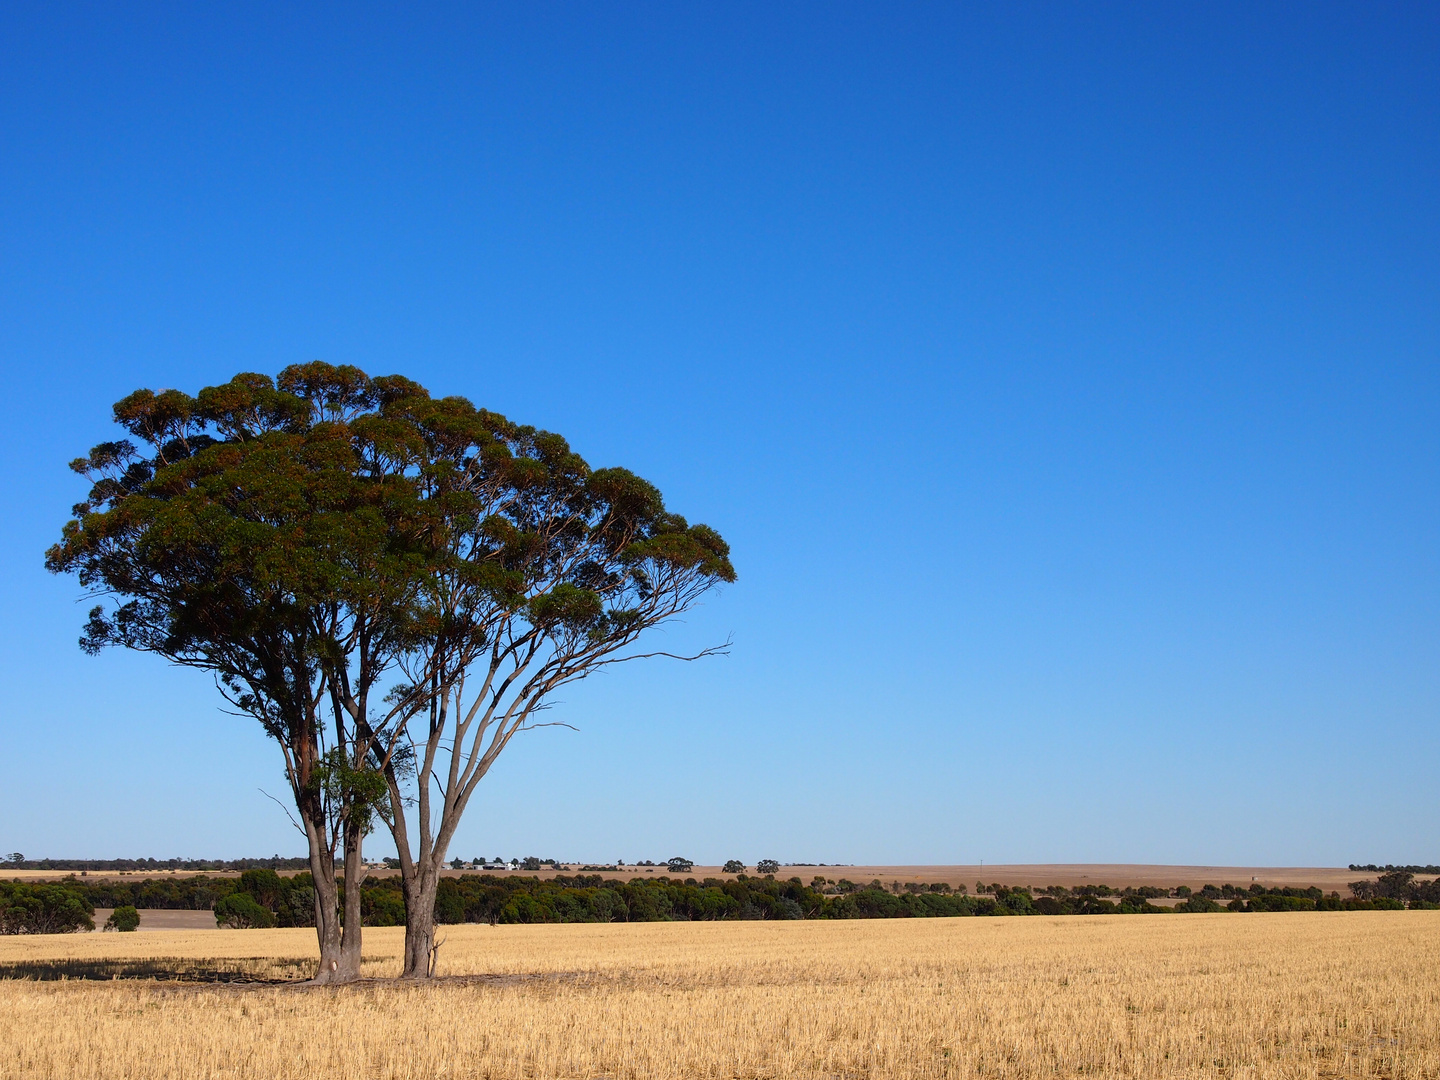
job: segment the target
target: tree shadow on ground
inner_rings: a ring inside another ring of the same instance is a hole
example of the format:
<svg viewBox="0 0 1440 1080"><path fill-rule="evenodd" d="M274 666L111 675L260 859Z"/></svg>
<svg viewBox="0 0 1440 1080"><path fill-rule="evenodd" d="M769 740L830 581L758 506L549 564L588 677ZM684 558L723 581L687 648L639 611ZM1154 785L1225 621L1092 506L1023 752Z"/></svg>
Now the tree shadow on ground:
<svg viewBox="0 0 1440 1080"><path fill-rule="evenodd" d="M279 985L310 978L314 969L314 960L266 959L258 963L241 960L228 964L199 965L179 959L159 958L147 960L40 960L0 964L0 980L69 981L149 980L192 983L239 983Z"/></svg>

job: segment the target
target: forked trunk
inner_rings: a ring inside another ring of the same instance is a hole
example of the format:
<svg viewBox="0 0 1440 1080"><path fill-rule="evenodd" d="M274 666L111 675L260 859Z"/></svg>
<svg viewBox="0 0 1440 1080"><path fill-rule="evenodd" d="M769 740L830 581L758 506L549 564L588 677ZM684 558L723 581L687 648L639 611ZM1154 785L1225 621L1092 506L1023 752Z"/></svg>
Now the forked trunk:
<svg viewBox="0 0 1440 1080"><path fill-rule="evenodd" d="M320 954L320 960L313 982L320 984L338 984L352 982L360 977L362 926L360 902L364 868L361 863L359 837L345 836L345 880L344 915L342 920L340 897L333 856L327 846L320 842L317 830L306 829L311 838L310 863L314 880L316 925Z"/></svg>

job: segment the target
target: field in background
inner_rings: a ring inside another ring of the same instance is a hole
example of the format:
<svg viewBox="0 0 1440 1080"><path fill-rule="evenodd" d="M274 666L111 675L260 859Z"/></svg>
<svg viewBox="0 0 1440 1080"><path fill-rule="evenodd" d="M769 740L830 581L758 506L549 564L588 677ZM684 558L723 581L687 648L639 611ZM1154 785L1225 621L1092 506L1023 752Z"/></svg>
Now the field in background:
<svg viewBox="0 0 1440 1080"><path fill-rule="evenodd" d="M442 928L441 974L471 977L420 989L379 981L341 990L165 981L0 981L0 1041L6 1077L145 1080L474 1077L1130 1077L1440 1077L1440 990L1433 963L1440 950L1440 911L1140 917L459 926ZM313 931L278 930L0 938L0 970L52 977L67 965L85 973L138 968L290 979L316 955ZM400 929L368 929L365 974L380 980L399 972Z"/></svg>

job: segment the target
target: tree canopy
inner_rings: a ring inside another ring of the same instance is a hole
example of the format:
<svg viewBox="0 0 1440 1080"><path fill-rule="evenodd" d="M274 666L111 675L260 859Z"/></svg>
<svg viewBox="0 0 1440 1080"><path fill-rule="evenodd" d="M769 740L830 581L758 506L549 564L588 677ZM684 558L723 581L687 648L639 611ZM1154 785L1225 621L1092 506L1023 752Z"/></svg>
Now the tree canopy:
<svg viewBox="0 0 1440 1080"><path fill-rule="evenodd" d="M735 580L727 546L716 531L668 511L656 487L623 468L592 469L560 436L515 423L459 397L435 398L410 379L318 363L289 366L276 379L250 372L197 392L139 390L115 404L114 418L130 437L100 444L71 464L92 486L45 561L54 573L73 573L97 599L79 644L89 653L118 644L211 672L232 707L257 719L280 748L299 819L310 845L323 962L338 980L358 974L358 917L338 920L334 856L344 851L347 912L360 887L361 841L379 816L396 835L403 869L412 877L405 808L419 804L418 861L426 867L440 859L474 787L515 733L531 725L553 689L604 666L645 655L625 652L643 631L685 610L715 584ZM431 786L443 792L437 833L430 827Z"/></svg>

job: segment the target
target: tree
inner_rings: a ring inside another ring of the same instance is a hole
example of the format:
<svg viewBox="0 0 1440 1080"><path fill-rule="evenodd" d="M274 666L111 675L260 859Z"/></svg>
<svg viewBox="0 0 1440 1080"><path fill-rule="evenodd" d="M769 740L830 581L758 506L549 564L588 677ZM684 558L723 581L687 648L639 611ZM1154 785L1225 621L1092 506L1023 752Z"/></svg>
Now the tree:
<svg viewBox="0 0 1440 1080"><path fill-rule="evenodd" d="M457 397L435 400L415 382L316 363L286 368L277 380L249 373L198 393L138 391L115 405L115 418L134 439L101 444L71 466L92 480L91 492L46 558L52 572L74 573L103 603L95 608L80 644L89 652L118 644L212 673L231 706L257 719L280 748L314 877L321 982L344 982L359 977L363 838L379 818L396 841L406 907L405 975L423 979L431 968L436 890L448 847L475 788L516 733L538 725L554 691L605 667L650 655L630 649L643 632L685 612L716 584L735 580L727 546L717 533L668 511L656 488L624 469L593 470L558 436L513 423ZM343 853L345 911L342 919L334 857Z"/></svg>
<svg viewBox="0 0 1440 1080"><path fill-rule="evenodd" d="M449 844L477 786L517 733L538 726L555 690L612 665L663 653L640 653L631 648L643 633L687 611L713 586L736 579L727 546L716 531L668 511L657 488L623 468L592 469L560 436L516 424L460 399L416 399L408 401L406 417L424 436L416 475L422 499L439 509L432 535L436 545L426 600L427 640L402 661L412 682L405 693L426 698L406 730L411 753L390 758L384 770L390 793L389 823L400 858L407 913L404 977L426 978L434 939L434 906L439 873ZM704 650L686 660L724 650Z"/></svg>
<svg viewBox="0 0 1440 1080"><path fill-rule="evenodd" d="M122 932L133 932L137 930L140 922L140 917L136 908L131 905L123 905L114 909L106 921L104 929Z"/></svg>
<svg viewBox="0 0 1440 1080"><path fill-rule="evenodd" d="M46 560L53 573L73 573L100 603L92 611L80 644L87 653L116 645L153 653L179 665L208 671L231 706L257 720L281 750L287 782L308 844L321 955L317 981L338 983L359 977L361 922L362 840L387 789L381 771L395 747L396 721L412 704L401 697L378 707L374 695L384 673L412 641L415 578L424 559L424 510L405 471L411 464L406 425L388 421L398 402L422 390L397 377L371 379L357 369L316 363L286 368L277 381L249 372L191 397L176 390L135 392L116 404L113 416L131 438L99 444L71 466L93 484ZM341 919L335 862L344 853L345 913Z"/></svg>
<svg viewBox="0 0 1440 1080"><path fill-rule="evenodd" d="M221 899L215 904L214 911L217 925L223 928L239 929L269 928L275 926L276 921L273 913L249 894L244 892L235 892Z"/></svg>
<svg viewBox="0 0 1440 1080"><path fill-rule="evenodd" d="M0 881L0 934L50 934L94 930L93 907L85 897L65 883L33 885L17 881L11 882Z"/></svg>
<svg viewBox="0 0 1440 1080"><path fill-rule="evenodd" d="M740 874L745 872L745 867L744 863L738 860L731 859L726 862L722 869L724 873L731 874Z"/></svg>
<svg viewBox="0 0 1440 1080"><path fill-rule="evenodd" d="M694 865L693 861L683 857L671 857L667 862L667 870L671 873L690 873L693 869Z"/></svg>
<svg viewBox="0 0 1440 1080"><path fill-rule="evenodd" d="M756 865L756 872L761 875L774 874L778 872L780 868L778 861L771 859L762 859Z"/></svg>

